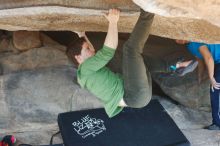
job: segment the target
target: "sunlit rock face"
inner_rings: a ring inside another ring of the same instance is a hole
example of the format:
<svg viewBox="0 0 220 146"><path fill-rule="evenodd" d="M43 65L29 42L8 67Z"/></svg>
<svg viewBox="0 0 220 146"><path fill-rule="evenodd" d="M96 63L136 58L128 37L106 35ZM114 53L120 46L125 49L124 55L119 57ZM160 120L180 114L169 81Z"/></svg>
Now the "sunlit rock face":
<svg viewBox="0 0 220 146"><path fill-rule="evenodd" d="M204 1L198 0L177 0L179 1L173 0L133 0L134 2L135 3L143 9L147 11L150 11L159 15L169 17L184 17L189 18L200 19L205 20L215 25L220 26L220 19L219 21L220 15L220 11L219 6L220 8L220 2L217 0L202 0Z"/></svg>
<svg viewBox="0 0 220 146"><path fill-rule="evenodd" d="M178 31L174 31L173 38L177 38L184 39L199 41L206 41L212 43L219 42L218 32L220 25L220 2L217 0L177 0L179 1L173 0L133 0L133 2L146 11L152 12L158 15L160 15L159 20L164 20L162 24L168 26L162 30L169 29L166 31L170 32L172 27ZM162 33L161 37L162 36L169 37L164 35L166 33ZM207 38L208 37L212 37L213 41ZM155 24L160 24L159 22ZM155 26L158 27L158 25Z"/></svg>
<svg viewBox="0 0 220 146"><path fill-rule="evenodd" d="M217 1L211 0L206 0L201 3L199 0L195 0L191 1L187 0L182 0L177 2L173 0L164 1L162 0L112 0L89 0L85 1L75 0L67 0L63 1L59 0L41 0L37 1L29 0L0 0L0 29L9 30L47 30L45 31L53 30L60 31L58 30L83 31L99 31L106 32L108 23L106 19L103 17L103 13L107 12L108 8L119 8L121 11L121 17L118 24L120 32L131 32L136 22L139 15L139 6L145 10L157 14L152 27L151 34L164 37L176 39L184 39L196 41L201 41L211 43L220 43L220 30L218 26L220 25L218 6L220 5Z"/></svg>
<svg viewBox="0 0 220 146"><path fill-rule="evenodd" d="M217 0L178 0L179 1L173 0L133 0L133 2L146 11L149 11L156 14L161 16L160 21L165 18L166 22L165 24L167 24L170 20L170 25L166 25L170 27L174 27L179 30L176 31L176 33L181 33L182 31L182 36L177 34L174 35L175 37L185 39L191 40L212 42L212 40L206 39L206 37L211 37L215 40L214 42L219 42L219 38L213 38L214 37L218 35L214 32L216 31L210 32L207 31L213 31L211 30L215 29L219 31L220 21L220 2ZM183 27L178 27L177 25L181 25ZM201 30L197 30L198 27ZM199 39L202 38L201 40Z"/></svg>

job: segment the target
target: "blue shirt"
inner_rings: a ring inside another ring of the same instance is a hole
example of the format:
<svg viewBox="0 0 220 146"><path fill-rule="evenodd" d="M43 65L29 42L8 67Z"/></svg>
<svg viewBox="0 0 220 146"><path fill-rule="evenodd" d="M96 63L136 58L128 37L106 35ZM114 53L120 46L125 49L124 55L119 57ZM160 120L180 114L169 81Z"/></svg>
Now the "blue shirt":
<svg viewBox="0 0 220 146"><path fill-rule="evenodd" d="M215 64L220 63L220 44L209 44L194 42L190 42L187 46L188 49L190 53L197 57L201 59L203 59L203 57L200 52L199 49L200 47L205 45L205 47L206 45L211 54L214 60Z"/></svg>

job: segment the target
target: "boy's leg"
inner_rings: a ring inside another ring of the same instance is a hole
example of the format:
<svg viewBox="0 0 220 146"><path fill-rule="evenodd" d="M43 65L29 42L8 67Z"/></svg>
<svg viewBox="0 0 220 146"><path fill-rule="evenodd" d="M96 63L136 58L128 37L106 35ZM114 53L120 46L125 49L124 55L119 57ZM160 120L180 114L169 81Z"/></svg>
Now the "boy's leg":
<svg viewBox="0 0 220 146"><path fill-rule="evenodd" d="M151 78L150 74L148 70L145 66L144 61L142 56L143 50L145 43L148 38L150 32L150 28L153 21L154 14L149 13L142 10L141 9L141 13L137 22L129 38L125 43L123 47L123 69L124 87L125 91L124 98L123 98L126 104L131 107L135 107L137 108L142 107L148 104L151 98L152 94L152 89Z"/></svg>

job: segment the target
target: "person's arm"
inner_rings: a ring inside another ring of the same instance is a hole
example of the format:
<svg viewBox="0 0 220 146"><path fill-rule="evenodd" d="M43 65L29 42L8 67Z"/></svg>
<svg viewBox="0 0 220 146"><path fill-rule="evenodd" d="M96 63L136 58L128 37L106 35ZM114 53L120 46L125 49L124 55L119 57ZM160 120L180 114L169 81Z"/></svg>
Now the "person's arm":
<svg viewBox="0 0 220 146"><path fill-rule="evenodd" d="M89 45L90 49L93 49L91 50L95 51L94 47L90 41L84 31L84 37Z"/></svg>
<svg viewBox="0 0 220 146"><path fill-rule="evenodd" d="M76 31L73 32L78 33L76 34L80 37L84 37L86 41L89 45L90 48L94 51L95 51L94 47L88 38L84 30L83 32Z"/></svg>
<svg viewBox="0 0 220 146"><path fill-rule="evenodd" d="M214 61L212 56L210 52L206 46L204 45L205 46L201 46L199 49L200 52L203 57L208 70L208 74L211 82L212 88L213 91L213 88L218 89L220 89L220 83L217 83L214 77Z"/></svg>
<svg viewBox="0 0 220 146"><path fill-rule="evenodd" d="M109 13L104 15L109 22L109 26L106 38L104 44L103 48L96 53L93 57L89 58L85 61L83 63L81 69L84 70L88 70L85 72L90 73L96 71L105 66L113 57L118 44L118 34L117 23L119 19L119 17L120 11L119 11L115 9L111 9L110 8Z"/></svg>
<svg viewBox="0 0 220 146"><path fill-rule="evenodd" d="M104 15L109 22L109 25L107 35L105 39L104 45L113 49L116 49L118 45L118 28L117 24L119 19L120 11L116 9L110 9L108 14L106 16L106 14Z"/></svg>

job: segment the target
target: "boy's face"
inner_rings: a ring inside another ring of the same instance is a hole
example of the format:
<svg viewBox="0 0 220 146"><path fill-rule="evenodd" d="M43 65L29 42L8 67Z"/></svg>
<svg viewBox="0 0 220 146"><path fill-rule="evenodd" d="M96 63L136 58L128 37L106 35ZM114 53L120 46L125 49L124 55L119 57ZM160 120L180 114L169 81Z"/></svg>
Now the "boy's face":
<svg viewBox="0 0 220 146"><path fill-rule="evenodd" d="M87 59L95 55L95 51L92 51L94 50L90 48L88 43L86 42L84 42L82 46L81 54L79 55L77 55L77 60L79 64L80 64L86 60Z"/></svg>

